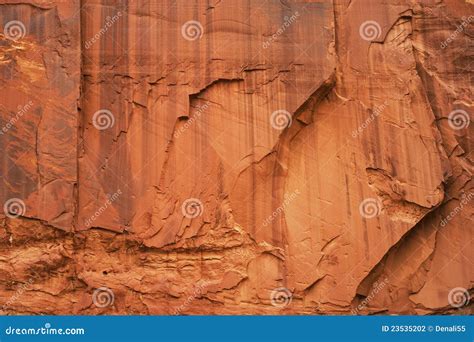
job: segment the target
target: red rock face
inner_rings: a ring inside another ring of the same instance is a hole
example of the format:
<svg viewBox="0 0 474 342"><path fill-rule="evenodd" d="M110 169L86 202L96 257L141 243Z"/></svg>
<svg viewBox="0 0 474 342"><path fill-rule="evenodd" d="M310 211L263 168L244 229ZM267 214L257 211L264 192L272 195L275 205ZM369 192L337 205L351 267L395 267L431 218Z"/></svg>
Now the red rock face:
<svg viewBox="0 0 474 342"><path fill-rule="evenodd" d="M199 1L30 1L0 0L0 147L1 151L0 222L0 297L3 314L399 314L466 313L472 311L473 265L473 232L472 87L473 5L467 1L388 1L370 5L360 0L279 2Z"/></svg>

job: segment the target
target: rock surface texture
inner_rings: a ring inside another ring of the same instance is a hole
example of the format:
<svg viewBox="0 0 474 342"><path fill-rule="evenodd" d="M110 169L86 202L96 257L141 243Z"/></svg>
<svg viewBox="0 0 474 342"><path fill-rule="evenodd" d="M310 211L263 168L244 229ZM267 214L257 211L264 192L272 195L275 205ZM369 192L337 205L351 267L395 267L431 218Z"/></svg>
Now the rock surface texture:
<svg viewBox="0 0 474 342"><path fill-rule="evenodd" d="M474 2L466 0L315 0L311 1L245 0L137 0L0 0L0 223L0 308L4 314L471 314L474 279L473 217L474 213L472 94L474 53Z"/></svg>

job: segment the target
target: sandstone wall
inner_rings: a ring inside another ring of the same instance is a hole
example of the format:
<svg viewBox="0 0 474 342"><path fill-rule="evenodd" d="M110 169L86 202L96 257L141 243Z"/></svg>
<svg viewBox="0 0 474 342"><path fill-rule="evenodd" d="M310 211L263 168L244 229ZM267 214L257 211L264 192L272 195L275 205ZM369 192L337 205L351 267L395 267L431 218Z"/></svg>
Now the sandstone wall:
<svg viewBox="0 0 474 342"><path fill-rule="evenodd" d="M470 1L360 0L269 1L245 0L171 1L41 0L0 0L0 204L0 300L4 314L393 314L469 313L472 309L471 296L474 282L473 231L472 81L474 4Z"/></svg>

